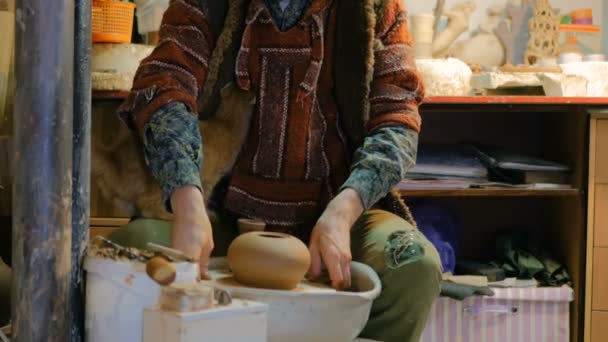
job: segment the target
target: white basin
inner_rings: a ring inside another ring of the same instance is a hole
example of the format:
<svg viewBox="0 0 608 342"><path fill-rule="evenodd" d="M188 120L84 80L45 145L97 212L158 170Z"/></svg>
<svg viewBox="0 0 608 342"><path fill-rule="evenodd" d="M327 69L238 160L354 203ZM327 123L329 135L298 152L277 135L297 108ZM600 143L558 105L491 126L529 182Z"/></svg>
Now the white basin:
<svg viewBox="0 0 608 342"><path fill-rule="evenodd" d="M269 305L268 320L268 337L270 342L286 341L295 342L328 342L353 341L361 332L367 323L373 301L379 296L381 289L381 282L376 273L368 266L361 263L353 262L351 267L352 283L359 292L347 292L337 291L326 286L307 282L302 282L299 287L291 291L258 289L246 287L237 283L232 279L232 275L228 270L228 264L226 258L213 258L210 263L210 273L214 280L204 282L216 287L230 291L233 297L265 303Z"/></svg>

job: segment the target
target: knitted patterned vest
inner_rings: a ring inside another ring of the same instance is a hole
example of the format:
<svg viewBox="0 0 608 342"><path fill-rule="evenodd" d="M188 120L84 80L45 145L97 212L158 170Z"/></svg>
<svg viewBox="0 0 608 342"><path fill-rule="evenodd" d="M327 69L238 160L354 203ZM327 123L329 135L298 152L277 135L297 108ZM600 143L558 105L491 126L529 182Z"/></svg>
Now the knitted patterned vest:
<svg viewBox="0 0 608 342"><path fill-rule="evenodd" d="M345 138L339 126L338 109L333 95L332 60L333 42L332 21L336 16L330 0L315 0L304 14L299 23L283 33L279 30L262 0L253 0L249 7L241 48L237 57L236 70L237 83L243 90L250 90L257 94L257 100L249 134L235 165L225 199L225 208L239 215L266 221L270 229L297 234L306 234L348 175L349 156Z"/></svg>

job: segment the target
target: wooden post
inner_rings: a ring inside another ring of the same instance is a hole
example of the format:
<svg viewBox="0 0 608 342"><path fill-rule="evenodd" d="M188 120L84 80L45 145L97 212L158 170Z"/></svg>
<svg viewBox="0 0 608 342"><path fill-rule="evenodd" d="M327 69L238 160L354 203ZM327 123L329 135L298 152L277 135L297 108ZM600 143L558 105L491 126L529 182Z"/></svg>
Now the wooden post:
<svg viewBox="0 0 608 342"><path fill-rule="evenodd" d="M82 266L89 235L90 209L91 116L91 99L92 95L91 74L91 51L92 47L91 34L91 0L75 0L74 65L74 96L73 131L73 159L72 226L72 268L70 286L71 315L70 324L70 342L77 342L84 341L84 308L85 302L83 272Z"/></svg>
<svg viewBox="0 0 608 342"><path fill-rule="evenodd" d="M69 340L69 286L71 270L72 184L72 148L74 41L74 0L31 0L17 2L16 39L16 101L14 113L15 178L13 188L13 251L12 263L14 274L12 289L12 318L13 340L19 342L39 341L64 342Z"/></svg>

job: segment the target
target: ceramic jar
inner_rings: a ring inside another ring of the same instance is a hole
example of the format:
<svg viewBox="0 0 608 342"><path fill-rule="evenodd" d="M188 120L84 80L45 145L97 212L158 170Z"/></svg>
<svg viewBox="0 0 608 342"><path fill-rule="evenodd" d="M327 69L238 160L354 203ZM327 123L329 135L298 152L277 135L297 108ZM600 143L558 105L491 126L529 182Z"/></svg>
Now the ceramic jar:
<svg viewBox="0 0 608 342"><path fill-rule="evenodd" d="M432 47L434 32L435 16L428 14L420 14L411 16L411 31L414 43L414 54L416 59L428 59L432 58Z"/></svg>
<svg viewBox="0 0 608 342"><path fill-rule="evenodd" d="M310 265L310 256L307 246L300 240L290 235L272 232L250 232L239 236L230 245L228 251L228 262L236 281L244 285L259 288L289 290L296 288L303 279Z"/></svg>

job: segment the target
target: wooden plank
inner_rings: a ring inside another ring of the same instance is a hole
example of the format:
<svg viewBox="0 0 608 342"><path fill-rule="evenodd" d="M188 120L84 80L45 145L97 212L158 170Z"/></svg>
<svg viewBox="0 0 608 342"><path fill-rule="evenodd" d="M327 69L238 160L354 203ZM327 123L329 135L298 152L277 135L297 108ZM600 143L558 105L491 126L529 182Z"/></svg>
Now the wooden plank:
<svg viewBox="0 0 608 342"><path fill-rule="evenodd" d="M12 200L12 182L13 178L12 171L12 153L11 138L8 136L0 136L0 186L3 186L0 190L0 216L11 216Z"/></svg>
<svg viewBox="0 0 608 342"><path fill-rule="evenodd" d="M594 97L556 97L534 96L467 96L461 97L439 96L427 97L423 100L425 105L440 104L466 105L477 104L485 105L500 104L544 105L573 105L596 106L608 105L608 98ZM93 90L93 100L121 100L126 98L130 92L126 91L109 91Z"/></svg>
<svg viewBox="0 0 608 342"><path fill-rule="evenodd" d="M592 310L599 310L608 311L608 248L602 248L596 247L593 251L593 271L592 306Z"/></svg>
<svg viewBox="0 0 608 342"><path fill-rule="evenodd" d="M597 182L604 183L608 184L608 120L597 120L596 145L596 151L595 155L596 173Z"/></svg>
<svg viewBox="0 0 608 342"><path fill-rule="evenodd" d="M538 232L542 238L537 235L531 235L539 240L551 255L564 265L572 277L574 293L574 300L570 306L571 331L572 341L578 341L582 333L584 320L584 304L586 237L585 232L585 201L583 196L577 197L550 197L541 201L535 198L529 198L529 205L533 206L531 215L542 215L546 218L540 223L541 227ZM519 214L516 210L510 212Z"/></svg>
<svg viewBox="0 0 608 342"><path fill-rule="evenodd" d="M119 227L128 224L130 220L126 218L104 217L92 217L90 220L90 225L93 226Z"/></svg>
<svg viewBox="0 0 608 342"><path fill-rule="evenodd" d="M7 103L10 91L9 87L9 83L12 55L13 57L14 37L14 20L15 16L13 13L6 11L0 11L0 127L3 127L9 121L8 116L13 114L9 109Z"/></svg>
<svg viewBox="0 0 608 342"><path fill-rule="evenodd" d="M118 227L92 227L91 226L89 234L91 240L92 239L98 236L107 237Z"/></svg>
<svg viewBox="0 0 608 342"><path fill-rule="evenodd" d="M608 209L608 188L608 184L596 184L595 195L594 208L598 209L594 213L594 221L590 221L594 224L594 247L608 247Z"/></svg>
<svg viewBox="0 0 608 342"><path fill-rule="evenodd" d="M424 101L425 104L505 104L522 104L549 105L553 104L570 105L608 105L608 98L596 97L557 97L535 96L469 96L461 97L438 96L434 97L427 97Z"/></svg>
<svg viewBox="0 0 608 342"><path fill-rule="evenodd" d="M94 90L93 93L93 100L125 100L129 93L128 91L106 91Z"/></svg>
<svg viewBox="0 0 608 342"><path fill-rule="evenodd" d="M596 110L591 112L591 119L608 119L608 109L605 109L601 110Z"/></svg>
<svg viewBox="0 0 608 342"><path fill-rule="evenodd" d="M489 188L485 189L458 189L454 190L434 189L412 190L400 190L400 194L405 197L533 197L564 196L576 196L581 195L581 191L578 189L558 189L554 190L548 189L522 189Z"/></svg>
<svg viewBox="0 0 608 342"><path fill-rule="evenodd" d="M592 301L593 279L593 266L594 258L593 254L594 248L594 219L595 209L594 205L595 197L595 161L597 120L590 120L589 152L588 185L588 191L587 226L586 270L585 287L585 309L584 338L584 342L591 342L591 315Z"/></svg>
<svg viewBox="0 0 608 342"><path fill-rule="evenodd" d="M591 338L589 342L605 342L608 338L608 312L594 311L591 316Z"/></svg>

